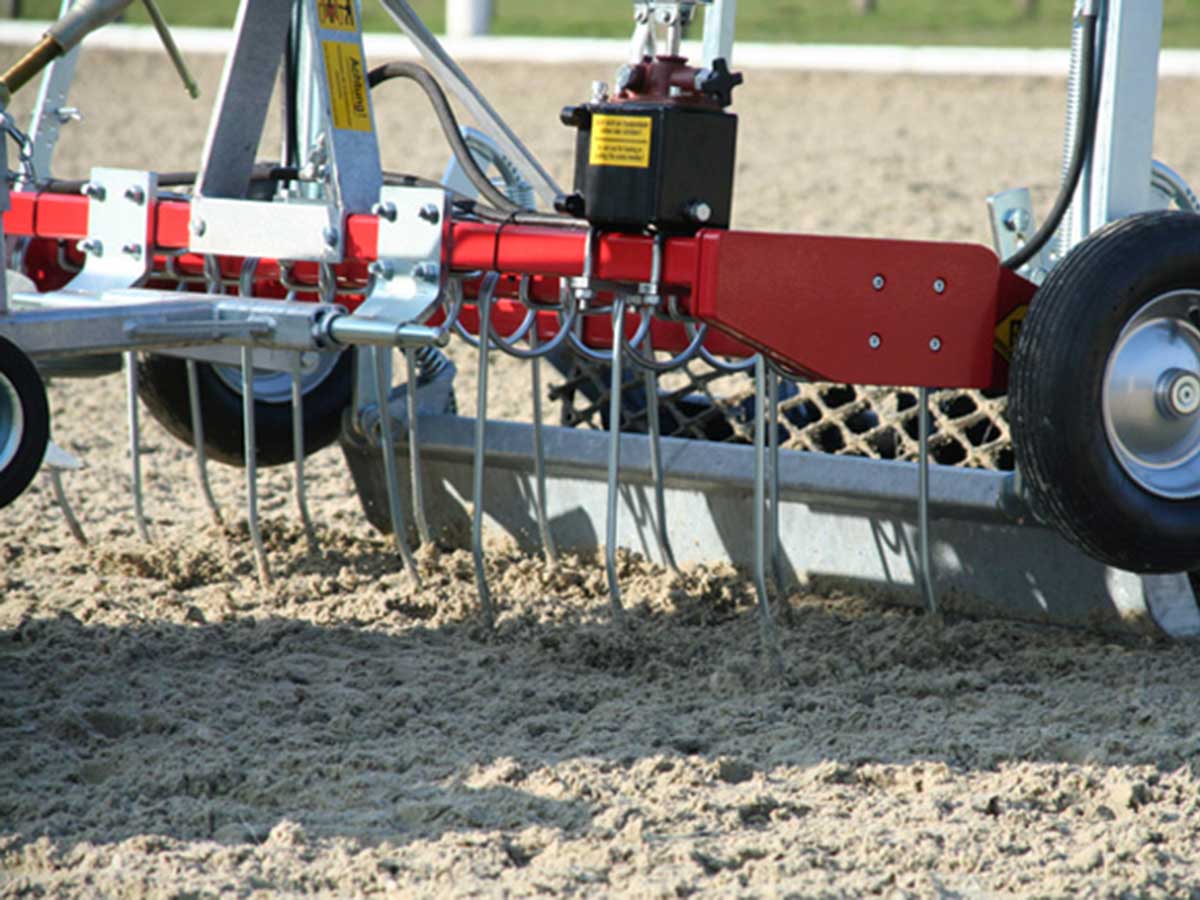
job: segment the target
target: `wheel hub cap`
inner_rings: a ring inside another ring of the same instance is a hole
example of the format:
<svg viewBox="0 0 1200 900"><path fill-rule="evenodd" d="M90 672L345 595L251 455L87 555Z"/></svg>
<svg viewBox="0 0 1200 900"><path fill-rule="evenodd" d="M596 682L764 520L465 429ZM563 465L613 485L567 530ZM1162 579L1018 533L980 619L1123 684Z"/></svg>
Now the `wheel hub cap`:
<svg viewBox="0 0 1200 900"><path fill-rule="evenodd" d="M1103 415L1108 441L1120 465L1142 489L1168 499L1187 499L1200 496L1200 328L1200 292L1178 291L1155 298L1134 316L1119 337L1109 357L1103 387Z"/></svg>

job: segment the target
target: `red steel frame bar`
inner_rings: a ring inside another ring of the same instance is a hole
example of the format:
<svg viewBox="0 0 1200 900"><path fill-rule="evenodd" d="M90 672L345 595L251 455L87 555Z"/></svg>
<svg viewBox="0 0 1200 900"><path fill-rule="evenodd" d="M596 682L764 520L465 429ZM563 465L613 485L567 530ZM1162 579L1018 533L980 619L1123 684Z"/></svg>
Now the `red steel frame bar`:
<svg viewBox="0 0 1200 900"><path fill-rule="evenodd" d="M995 342L996 327L1032 298L1036 286L1003 268L991 250L979 245L712 230L664 240L662 291L678 297L681 311L713 327L705 346L718 355L743 356L761 350L792 369L823 380L905 386L1003 388L1007 379L1006 347ZM587 237L582 230L452 219L446 224L446 264L454 273L503 272L501 297L515 297L520 276L528 276L534 299L555 302L559 278L581 276ZM87 236L88 200L82 196L17 192L5 217L6 234L73 241ZM648 236L604 232L596 241L593 276L603 282L641 283L649 280L654 241ZM376 255L377 219L357 214L346 221L346 262L337 268L340 277L364 284L366 266ZM165 200L153 204L155 244L158 252L177 252L188 248L189 205L183 201ZM682 324L656 319L653 335L655 348L678 352L689 342ZM585 322L584 340L597 347L611 346L611 330L601 316ZM510 329L524 317L524 308L508 299L496 307L496 328ZM539 312L539 333L548 338L558 326L554 311ZM269 288L279 269L267 261L256 277ZM478 328L472 306L461 317L466 328ZM200 258L184 256L177 264L196 267Z"/></svg>

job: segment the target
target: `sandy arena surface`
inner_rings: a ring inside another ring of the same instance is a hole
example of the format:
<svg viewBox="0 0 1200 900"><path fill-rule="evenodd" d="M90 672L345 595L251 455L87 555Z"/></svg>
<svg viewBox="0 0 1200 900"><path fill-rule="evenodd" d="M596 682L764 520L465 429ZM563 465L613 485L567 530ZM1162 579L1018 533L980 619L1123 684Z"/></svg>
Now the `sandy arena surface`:
<svg viewBox="0 0 1200 900"><path fill-rule="evenodd" d="M621 632L608 624L602 567L585 559L558 567L495 547L488 561L502 615L493 635L479 629L469 554L448 548L421 550L425 589L413 592L385 542L364 523L338 450L311 460L310 499L319 521L320 555L307 554L290 508L288 472L263 472L265 522L276 586L257 586L243 525L228 534L211 525L194 488L189 453L152 422L143 433L152 545L134 537L119 379L52 385L57 440L89 465L66 481L92 542L84 549L73 543L43 481L0 515L0 888L4 896L196 896L270 894L753 896L1200 896L1200 663L1195 648L989 622L936 620L853 597L789 596L779 615L786 679L768 679L759 658L752 587L745 575L719 564L674 575L638 559L622 563L631 627ZM739 226L988 241L983 196L993 189L1032 183L1043 209L1057 182L1063 83L1051 80L818 76L752 72L743 91L737 218ZM60 171L80 175L93 163L174 169L195 167L206 126L204 105L190 105L161 56L87 57L75 98L89 117L64 140ZM474 74L554 171L566 175L572 139L556 116L606 70L474 67ZM416 91L390 84L380 102L388 166L437 175L446 158ZM1162 89L1159 156L1197 178L1193 83L1170 82ZM512 366L495 379L494 408L519 416L528 399L521 372ZM232 518L240 507L240 473L215 466L218 495ZM217 60L194 61L209 99L220 74ZM410 100L420 112L405 124L398 110Z"/></svg>

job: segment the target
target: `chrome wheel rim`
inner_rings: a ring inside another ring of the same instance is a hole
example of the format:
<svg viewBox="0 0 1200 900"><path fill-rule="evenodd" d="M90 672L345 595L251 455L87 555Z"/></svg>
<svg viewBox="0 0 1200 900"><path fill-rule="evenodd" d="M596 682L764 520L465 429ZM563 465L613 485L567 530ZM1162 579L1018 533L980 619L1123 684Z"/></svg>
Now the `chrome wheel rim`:
<svg viewBox="0 0 1200 900"><path fill-rule="evenodd" d="M1103 415L1107 438L1117 460L1133 481L1149 493L1169 499L1189 499L1200 497L1200 303L1200 292L1187 290L1163 294L1143 306L1122 331L1108 359L1103 384Z"/></svg>
<svg viewBox="0 0 1200 900"><path fill-rule="evenodd" d="M20 397L15 387L8 377L0 372L0 473L7 469L16 457L24 436L25 427L24 414Z"/></svg>
<svg viewBox="0 0 1200 900"><path fill-rule="evenodd" d="M292 377L290 373L255 369L253 389L256 402L275 404L291 403L292 394ZM302 396L308 394L326 380L339 361L340 353L321 353L315 368L301 375ZM219 380L238 395L243 395L244 383L241 367L215 364L211 367Z"/></svg>

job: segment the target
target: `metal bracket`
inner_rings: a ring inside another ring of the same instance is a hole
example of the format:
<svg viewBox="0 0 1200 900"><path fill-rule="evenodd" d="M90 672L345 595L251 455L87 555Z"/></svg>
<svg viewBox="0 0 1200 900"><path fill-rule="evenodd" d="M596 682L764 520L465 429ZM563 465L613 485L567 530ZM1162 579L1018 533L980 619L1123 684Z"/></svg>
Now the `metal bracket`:
<svg viewBox="0 0 1200 900"><path fill-rule="evenodd" d="M31 166L38 178L50 178L53 156L61 128L70 121L80 118L79 111L66 106L81 48L77 45L52 62L43 75L36 104L33 112L30 133L32 148ZM59 13L60 20L69 11L71 0L62 0Z"/></svg>
<svg viewBox="0 0 1200 900"><path fill-rule="evenodd" d="M1026 188L1016 188L990 195L987 200L995 250L1002 261L1007 259L1021 249L1035 233L1037 229L1030 190ZM1020 270L1020 274L1037 284L1042 284L1053 264L1049 248L1052 242L1044 248Z"/></svg>
<svg viewBox="0 0 1200 900"><path fill-rule="evenodd" d="M292 200L285 202L274 202L194 196L191 205L191 226L190 251L204 255L250 256L295 261L337 263L343 260L345 238L336 207L321 201Z"/></svg>
<svg viewBox="0 0 1200 900"><path fill-rule="evenodd" d="M447 219L447 194L439 189L384 186L377 210L379 227L376 260L371 266L374 286L367 298L350 319L365 319L397 326L423 322L433 311L443 296L446 274L441 264L443 241ZM355 407L360 412L367 406L383 407L387 399L379 397L375 388L375 366L370 353L359 353L356 366ZM386 354L386 384L391 384L391 354Z"/></svg>
<svg viewBox="0 0 1200 900"><path fill-rule="evenodd" d="M89 198L88 227L87 238L77 246L86 256L82 271L61 290L66 293L98 295L108 290L132 287L144 280L150 272L152 256L147 249L153 245L151 202L156 194L158 176L153 172L99 167L92 169L90 181L82 189Z"/></svg>

